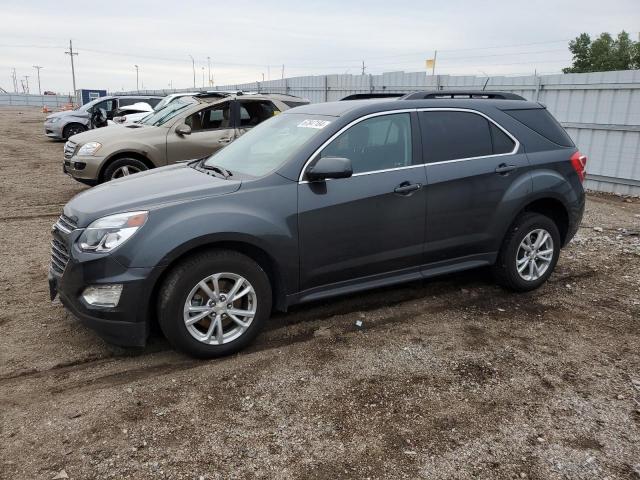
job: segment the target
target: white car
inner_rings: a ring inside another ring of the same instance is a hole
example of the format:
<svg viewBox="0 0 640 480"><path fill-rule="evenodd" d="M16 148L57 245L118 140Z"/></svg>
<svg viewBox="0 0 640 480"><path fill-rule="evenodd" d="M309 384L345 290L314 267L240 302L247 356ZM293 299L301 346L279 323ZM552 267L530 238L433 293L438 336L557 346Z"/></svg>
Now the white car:
<svg viewBox="0 0 640 480"><path fill-rule="evenodd" d="M139 102L128 106L121 107L117 112L117 116L114 116L113 120L108 120L108 125L124 125L133 123L138 121L155 111L148 103L143 102ZM158 105L165 101L163 100Z"/></svg>

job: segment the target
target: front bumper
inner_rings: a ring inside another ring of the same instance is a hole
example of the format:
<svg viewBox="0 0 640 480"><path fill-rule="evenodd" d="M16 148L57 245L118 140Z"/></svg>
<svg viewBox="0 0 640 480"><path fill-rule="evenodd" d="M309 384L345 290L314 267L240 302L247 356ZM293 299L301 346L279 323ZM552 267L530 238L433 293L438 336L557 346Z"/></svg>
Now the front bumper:
<svg viewBox="0 0 640 480"><path fill-rule="evenodd" d="M56 139L63 139L63 129L60 121L54 123L44 122L44 131L45 135L51 138Z"/></svg>
<svg viewBox="0 0 640 480"><path fill-rule="evenodd" d="M111 255L88 254L80 251L75 243L83 230L74 230L68 234L54 227L53 232L54 238L65 245L69 254L69 259L62 273L51 267L48 274L49 287L52 300L57 294L62 303L73 315L107 341L120 346L144 346L149 333L151 307L151 295L158 276L156 268L125 268ZM123 289L118 305L112 308L89 305L81 296L87 286L101 284L123 284Z"/></svg>
<svg viewBox="0 0 640 480"><path fill-rule="evenodd" d="M101 167L105 160L105 157L93 156L83 156L75 155L70 158L64 158L63 168L64 172L76 179L91 182L97 182L100 172Z"/></svg>

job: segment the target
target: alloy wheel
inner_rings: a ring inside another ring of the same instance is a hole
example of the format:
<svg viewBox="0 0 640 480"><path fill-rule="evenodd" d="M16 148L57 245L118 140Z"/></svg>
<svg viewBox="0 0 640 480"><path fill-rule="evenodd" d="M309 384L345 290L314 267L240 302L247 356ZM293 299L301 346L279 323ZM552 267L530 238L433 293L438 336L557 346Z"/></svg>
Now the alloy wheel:
<svg viewBox="0 0 640 480"><path fill-rule="evenodd" d="M237 274L225 272L211 275L203 279L195 285L189 293L184 304L183 319L188 332L197 340L209 345L222 345L233 341L246 332L255 317L257 306L257 296L254 288L247 279Z"/></svg>
<svg viewBox="0 0 640 480"><path fill-rule="evenodd" d="M115 170L112 175L111 179L115 179L120 178L131 175L137 173L138 173L142 170L134 166L128 165L123 165Z"/></svg>
<svg viewBox="0 0 640 480"><path fill-rule="evenodd" d="M554 250L553 239L549 232L543 229L535 229L525 235L518 248L516 256L516 266L519 276L527 281L535 281L545 274L551 264L554 254Z"/></svg>

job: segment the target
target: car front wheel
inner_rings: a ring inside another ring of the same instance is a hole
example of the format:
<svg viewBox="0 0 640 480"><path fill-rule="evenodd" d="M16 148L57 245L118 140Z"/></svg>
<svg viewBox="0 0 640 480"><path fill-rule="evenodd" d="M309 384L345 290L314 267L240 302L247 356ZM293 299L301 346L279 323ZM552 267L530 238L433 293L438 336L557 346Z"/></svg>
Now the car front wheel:
<svg viewBox="0 0 640 480"><path fill-rule="evenodd" d="M133 158L121 158L110 164L106 169L103 176L105 181L108 181L129 176L140 172L148 170L148 168L146 164L140 160Z"/></svg>
<svg viewBox="0 0 640 480"><path fill-rule="evenodd" d="M561 242L559 231L553 220L541 214L530 212L519 216L510 229L505 238L496 263L493 270L498 283L512 290L519 291L529 291L539 287L548 279L555 267L559 257Z"/></svg>
<svg viewBox="0 0 640 480"><path fill-rule="evenodd" d="M215 250L195 255L182 262L170 272L161 289L158 304L159 324L168 341L177 349L198 358L209 358L232 354L242 349L254 339L271 313L272 295L268 276L258 264L248 257L235 251Z"/></svg>

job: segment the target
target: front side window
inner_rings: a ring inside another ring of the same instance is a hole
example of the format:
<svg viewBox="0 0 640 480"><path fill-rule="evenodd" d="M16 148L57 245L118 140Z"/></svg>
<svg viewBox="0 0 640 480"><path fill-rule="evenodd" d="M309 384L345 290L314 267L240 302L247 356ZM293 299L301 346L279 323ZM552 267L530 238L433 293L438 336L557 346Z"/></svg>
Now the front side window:
<svg viewBox="0 0 640 480"><path fill-rule="evenodd" d="M481 115L472 112L450 111L428 111L419 113L419 117L423 144L423 159L425 163L430 163L487 156L512 152L515 146L514 141L494 124Z"/></svg>
<svg viewBox="0 0 640 480"><path fill-rule="evenodd" d="M185 124L191 127L192 132L207 130L231 128L230 113L230 102L225 102L202 110L191 115L185 119Z"/></svg>
<svg viewBox="0 0 640 480"><path fill-rule="evenodd" d="M321 157L341 157L348 158L351 162L354 174L410 166L412 162L411 127L409 113L401 113L378 116L362 121L351 127L336 138L321 151Z"/></svg>

